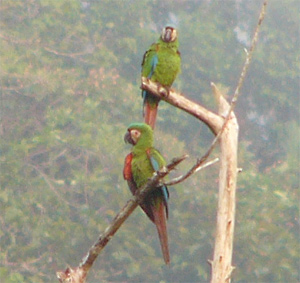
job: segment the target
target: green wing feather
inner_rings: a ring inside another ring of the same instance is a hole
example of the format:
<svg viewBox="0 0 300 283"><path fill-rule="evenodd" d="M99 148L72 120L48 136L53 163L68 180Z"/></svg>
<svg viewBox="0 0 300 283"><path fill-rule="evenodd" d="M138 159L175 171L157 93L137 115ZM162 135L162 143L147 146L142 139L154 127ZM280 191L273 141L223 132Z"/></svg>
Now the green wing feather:
<svg viewBox="0 0 300 283"><path fill-rule="evenodd" d="M130 131L134 129L140 131L140 136L136 144L132 139L128 138L128 132L125 136L125 140L128 141L134 145L130 154L126 157L123 171L124 177L127 181L130 189L133 194L142 186L146 184L148 180L152 177L154 172L162 168L166 163L161 154L153 146L153 132L150 126L143 123L134 123L129 126L128 130ZM170 258L168 244L168 239L166 221L168 217L168 209L167 200L169 196L167 188L164 186L159 186L146 196L145 200L140 205L149 218L153 221L156 226L160 240L163 256L167 265L170 261Z"/></svg>
<svg viewBox="0 0 300 283"><path fill-rule="evenodd" d="M171 87L176 77L180 71L181 60L179 51L178 50L178 41L177 37L176 40L171 42L166 42L160 37L157 43L151 45L147 52L144 55L142 63L142 76L150 79L166 87ZM143 103L143 113L145 122L151 126L154 130L157 114L157 110L160 99L148 92L144 90L142 91Z"/></svg>

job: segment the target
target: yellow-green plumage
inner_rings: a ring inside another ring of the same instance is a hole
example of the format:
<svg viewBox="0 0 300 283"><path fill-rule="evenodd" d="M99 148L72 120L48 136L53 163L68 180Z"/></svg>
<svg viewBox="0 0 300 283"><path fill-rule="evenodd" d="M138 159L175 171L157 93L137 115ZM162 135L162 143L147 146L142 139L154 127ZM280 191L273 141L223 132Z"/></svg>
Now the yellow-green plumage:
<svg viewBox="0 0 300 283"><path fill-rule="evenodd" d="M153 131L149 125L142 123L135 123L130 125L124 139L133 145L131 152L126 156L123 173L126 180L132 193L135 194L140 187L146 184L148 180L152 177L154 172L162 168L166 162L159 152L153 146ZM168 241L166 223L168 216L168 207L167 202L169 194L166 186L160 185L150 192L140 206L151 220L155 223L159 236L162 250L165 262L168 264L170 260L168 245Z"/></svg>
<svg viewBox="0 0 300 283"><path fill-rule="evenodd" d="M175 79L180 71L180 67L181 61L180 54L178 50L178 38L173 42L168 42L170 43L165 42L160 38L157 43L151 45L150 49L145 53L144 58L142 65L142 76L149 77L152 81L160 83L162 85L170 87L173 83ZM151 73L153 66L153 59L156 55L157 59L157 64L154 69L152 75Z"/></svg>
<svg viewBox="0 0 300 283"><path fill-rule="evenodd" d="M156 43L152 44L148 51L145 53L142 64L142 76L150 79L166 87L171 87L176 77L180 71L181 60L180 55L178 48L179 42L178 44L177 32L175 28L171 27L165 27L160 38ZM159 100L160 99L145 91L142 91L142 94L144 102L144 109L145 123L149 124L154 129L155 124Z"/></svg>
<svg viewBox="0 0 300 283"><path fill-rule="evenodd" d="M157 162L158 166L157 170L163 167L166 163L161 155L152 145L148 145L150 141L146 139L144 143L144 136L140 143L133 147L132 153L133 153L132 168L133 177L136 183L137 187L143 186L148 180L148 179L152 177L155 170L154 170L153 166L149 157L150 156Z"/></svg>

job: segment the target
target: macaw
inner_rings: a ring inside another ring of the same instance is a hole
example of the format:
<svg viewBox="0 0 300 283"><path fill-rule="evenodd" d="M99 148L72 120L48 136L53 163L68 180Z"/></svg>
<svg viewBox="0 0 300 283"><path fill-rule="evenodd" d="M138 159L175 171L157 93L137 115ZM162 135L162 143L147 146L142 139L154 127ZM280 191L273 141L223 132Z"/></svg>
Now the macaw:
<svg viewBox="0 0 300 283"><path fill-rule="evenodd" d="M181 60L180 56L180 52L178 50L178 45L177 30L170 26L166 26L162 31L161 35L157 42L151 45L144 55L142 63L142 70L141 75L150 79L166 87L171 87L177 75L180 71ZM148 124L154 129L156 121L157 112L158 104L160 99L156 97L147 91L142 90L144 122Z"/></svg>
<svg viewBox="0 0 300 283"><path fill-rule="evenodd" d="M131 123L124 138L125 141L133 145L131 152L126 157L123 172L124 179L127 180L128 185L131 192L134 195L140 187L146 184L149 178L153 177L153 173L162 168L166 163L158 150L153 147L153 131L150 126L144 123ZM167 202L169 197L169 193L167 187L163 185L160 185L152 191L148 195L140 206L150 219L156 226L160 241L163 257L166 264L169 264L170 258L168 244L168 239L166 222L168 217L168 206Z"/></svg>

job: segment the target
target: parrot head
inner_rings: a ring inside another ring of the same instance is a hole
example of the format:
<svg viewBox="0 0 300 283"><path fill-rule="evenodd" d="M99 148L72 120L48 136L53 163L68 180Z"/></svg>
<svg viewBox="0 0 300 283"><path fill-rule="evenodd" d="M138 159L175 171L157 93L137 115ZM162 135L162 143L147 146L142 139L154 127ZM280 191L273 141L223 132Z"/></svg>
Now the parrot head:
<svg viewBox="0 0 300 283"><path fill-rule="evenodd" d="M152 128L148 125L144 123L133 123L131 124L130 124L124 137L124 141L133 145L143 145L147 147L151 147L153 144L153 132Z"/></svg>
<svg viewBox="0 0 300 283"><path fill-rule="evenodd" d="M161 38L164 42L168 43L169 42L174 42L177 38L177 30L173 27L169 26L165 26L167 27L164 27L162 31Z"/></svg>

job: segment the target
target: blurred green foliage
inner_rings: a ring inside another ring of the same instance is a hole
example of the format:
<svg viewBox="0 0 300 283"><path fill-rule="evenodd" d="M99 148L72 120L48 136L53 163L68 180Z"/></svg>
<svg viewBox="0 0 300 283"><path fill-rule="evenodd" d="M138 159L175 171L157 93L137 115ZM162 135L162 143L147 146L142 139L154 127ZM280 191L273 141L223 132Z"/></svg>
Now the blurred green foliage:
<svg viewBox="0 0 300 283"><path fill-rule="evenodd" d="M0 245L0 282L56 282L56 271L65 269L67 265L76 266L90 247L131 195L122 176L123 161L130 148L123 143L123 136L129 123L142 120L140 92L140 65L144 51L156 40L163 26L170 22L178 26L182 61L182 72L174 85L185 95L211 109L216 108L209 84L213 80L231 97L245 58L244 48L248 48L257 20L262 1L206 1L158 1L136 0L131 1L89 0L84 1L2 0L0 7L1 108ZM239 165L244 171L239 175L237 198L237 217L234 248L234 266L233 282L299 282L299 116L299 28L297 4L294 0L282 1L276 0L269 3L256 51L236 109L240 127ZM155 229L140 209L136 210L107 246L97 260L88 278L88 282L204 282L210 279L210 268L206 260L212 259L216 217L218 165L197 174L178 186L171 188L169 230L171 257L171 268L164 266ZM156 132L156 145L167 159L186 153L192 157L174 174L182 173L205 151L213 136L205 125L179 110L161 102Z"/></svg>

